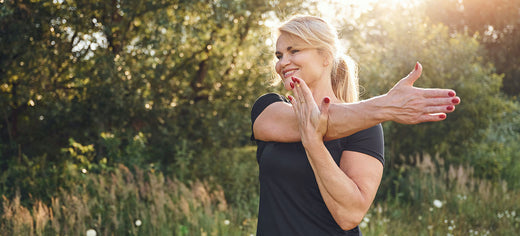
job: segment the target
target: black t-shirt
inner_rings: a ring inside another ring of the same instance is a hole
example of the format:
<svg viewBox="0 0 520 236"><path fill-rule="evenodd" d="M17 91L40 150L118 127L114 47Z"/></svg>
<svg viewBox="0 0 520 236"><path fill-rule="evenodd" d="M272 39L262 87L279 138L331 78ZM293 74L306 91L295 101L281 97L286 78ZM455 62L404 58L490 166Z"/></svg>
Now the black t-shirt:
<svg viewBox="0 0 520 236"><path fill-rule="evenodd" d="M254 133L251 138L256 141L258 147L257 152L257 159L259 166L260 198L257 232L257 236L296 235L307 235L311 236L320 235L362 235L358 227L348 231L343 231L333 218L321 196L314 174L306 155L305 150L301 142L288 143L266 142L254 139ZM384 164L383 136L381 124L346 137L325 142L325 145L338 166L340 162L342 152L346 150L360 152L375 157ZM266 107L275 102L288 102L284 97L270 92L260 97L253 106L251 114L252 125Z"/></svg>

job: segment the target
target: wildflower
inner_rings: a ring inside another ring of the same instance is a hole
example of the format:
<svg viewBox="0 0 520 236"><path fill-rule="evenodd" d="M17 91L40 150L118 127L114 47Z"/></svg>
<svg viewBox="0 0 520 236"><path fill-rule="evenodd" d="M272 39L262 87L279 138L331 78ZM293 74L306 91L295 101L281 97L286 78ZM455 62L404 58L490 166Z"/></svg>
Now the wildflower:
<svg viewBox="0 0 520 236"><path fill-rule="evenodd" d="M360 228L366 228L368 224L366 223L368 222L362 221L359 225Z"/></svg>
<svg viewBox="0 0 520 236"><path fill-rule="evenodd" d="M440 200L435 199L433 202L433 205L438 208L441 208L443 204Z"/></svg>
<svg viewBox="0 0 520 236"><path fill-rule="evenodd" d="M224 220L224 224L227 225L231 224L230 223L230 221L228 220Z"/></svg>
<svg viewBox="0 0 520 236"><path fill-rule="evenodd" d="M97 234L97 233L94 229L90 229L86 231L86 236L96 236Z"/></svg>
<svg viewBox="0 0 520 236"><path fill-rule="evenodd" d="M135 221L135 225L138 227L142 225L142 221L138 219Z"/></svg>
<svg viewBox="0 0 520 236"><path fill-rule="evenodd" d="M88 173L86 172L88 171L84 168L80 171L84 174Z"/></svg>

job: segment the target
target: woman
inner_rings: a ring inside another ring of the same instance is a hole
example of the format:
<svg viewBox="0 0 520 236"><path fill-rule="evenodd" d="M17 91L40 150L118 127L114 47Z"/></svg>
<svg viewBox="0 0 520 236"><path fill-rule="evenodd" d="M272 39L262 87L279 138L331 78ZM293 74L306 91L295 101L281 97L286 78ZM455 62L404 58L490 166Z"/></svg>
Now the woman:
<svg viewBox="0 0 520 236"><path fill-rule="evenodd" d="M422 67L418 62L414 70L385 95L358 102L358 89L355 67L339 52L337 32L321 18L309 16L296 16L280 26L275 55L278 59L275 69L282 79L286 89L293 91L294 97L288 96L290 101L277 94L265 94L257 100L252 109L253 140L258 141L257 159L259 164L260 196L257 235L361 235L358 226L371 205L381 180L383 169L383 135L380 123L389 120L407 124L444 120L447 113L452 112L460 100L451 89L421 89L413 87L413 83L421 75Z"/></svg>

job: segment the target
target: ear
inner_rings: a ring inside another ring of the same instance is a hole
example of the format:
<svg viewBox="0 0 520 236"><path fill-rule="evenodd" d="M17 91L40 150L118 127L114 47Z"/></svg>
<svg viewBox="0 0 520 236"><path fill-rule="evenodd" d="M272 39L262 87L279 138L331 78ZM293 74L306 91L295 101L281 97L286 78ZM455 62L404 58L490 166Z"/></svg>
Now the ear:
<svg viewBox="0 0 520 236"><path fill-rule="evenodd" d="M324 55L323 58L323 66L326 67L330 65L331 57L327 55Z"/></svg>
<svg viewBox="0 0 520 236"><path fill-rule="evenodd" d="M325 57L323 62L323 66L327 67L330 63L329 64L329 60L328 57Z"/></svg>

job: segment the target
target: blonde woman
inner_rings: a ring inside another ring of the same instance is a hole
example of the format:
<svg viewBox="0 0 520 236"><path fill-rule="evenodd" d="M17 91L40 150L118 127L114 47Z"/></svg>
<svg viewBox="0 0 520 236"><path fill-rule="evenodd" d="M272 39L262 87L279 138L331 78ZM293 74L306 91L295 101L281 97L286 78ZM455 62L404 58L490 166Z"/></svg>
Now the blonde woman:
<svg viewBox="0 0 520 236"><path fill-rule="evenodd" d="M261 96L252 107L252 138L258 144L257 159L259 164L260 196L257 235L361 235L358 225L372 204L382 177L384 161L382 122L391 121L407 124L444 120L460 101L452 89L420 89L412 86L421 73L423 67L417 62L413 71L393 87L387 94L363 101L358 101L358 84L355 64L340 52L336 30L321 18L310 16L295 16L280 26L276 47L276 71L283 81L285 88L292 91L294 96L285 97L272 93Z"/></svg>

